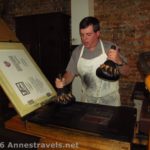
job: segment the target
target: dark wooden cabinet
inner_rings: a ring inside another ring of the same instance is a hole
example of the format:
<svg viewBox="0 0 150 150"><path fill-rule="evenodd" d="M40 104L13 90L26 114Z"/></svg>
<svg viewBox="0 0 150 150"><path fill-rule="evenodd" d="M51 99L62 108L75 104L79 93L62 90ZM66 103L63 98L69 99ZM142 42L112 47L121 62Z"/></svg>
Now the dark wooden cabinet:
<svg viewBox="0 0 150 150"><path fill-rule="evenodd" d="M52 13L48 14L44 14L27 16L17 17L15 18L16 28L16 34L19 39L25 46L38 65L39 65L43 72L51 83L54 85L55 78L57 77L59 73L63 73L64 72L69 60L70 56L70 16L67 15L62 13Z"/></svg>

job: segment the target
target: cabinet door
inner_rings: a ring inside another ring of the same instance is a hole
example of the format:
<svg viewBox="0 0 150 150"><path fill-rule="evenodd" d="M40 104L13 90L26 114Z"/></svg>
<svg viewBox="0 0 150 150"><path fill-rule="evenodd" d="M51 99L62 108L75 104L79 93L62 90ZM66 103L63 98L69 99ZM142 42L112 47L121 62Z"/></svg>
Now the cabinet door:
<svg viewBox="0 0 150 150"><path fill-rule="evenodd" d="M24 44L30 52L30 53L37 63L41 68L43 72L52 84L54 85L55 78L57 77L59 73L63 73L64 72L70 57L70 17L67 15L60 13L51 13L51 14L31 15L33 16L20 17L16 18L16 31L17 35L21 42L25 43Z"/></svg>
<svg viewBox="0 0 150 150"><path fill-rule="evenodd" d="M41 55L40 53L42 66L41 67L44 72L47 76L50 81L54 84L55 79L58 75L59 74L64 72L68 62L70 55L70 51L69 53L70 47L70 36L69 29L70 31L69 24L69 17L66 15L59 13L51 13L53 14L39 16L38 20L39 36L40 47Z"/></svg>

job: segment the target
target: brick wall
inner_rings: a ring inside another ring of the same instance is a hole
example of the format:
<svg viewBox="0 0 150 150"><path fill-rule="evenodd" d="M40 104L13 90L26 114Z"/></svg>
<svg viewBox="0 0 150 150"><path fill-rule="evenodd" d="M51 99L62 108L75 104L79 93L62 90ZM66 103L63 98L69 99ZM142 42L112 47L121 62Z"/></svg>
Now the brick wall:
<svg viewBox="0 0 150 150"><path fill-rule="evenodd" d="M4 19L9 25L12 30L15 31L15 26L14 17L19 16L24 16L38 14L48 13L55 12L62 12L70 15L70 7L71 3L70 0L4 0L0 0L1 7L3 7L3 11L2 11L1 15ZM3 2L3 6L2 4Z"/></svg>
<svg viewBox="0 0 150 150"><path fill-rule="evenodd" d="M99 19L101 23L101 27L102 39L109 40L117 43L120 47L122 52L129 60L130 65L131 69L131 73L129 77L125 78L121 78L120 83L120 90L121 96L123 103L130 103L131 96L135 82L139 81L143 81L143 78L137 67L138 56L141 52L150 50L150 29L149 31L150 23L150 0L94 0L94 10L95 16ZM0 5L1 10L0 11L1 15L9 25L11 29L15 31L14 17L17 16L21 16L35 14L55 12L63 12L70 15L70 0L4 0L0 0ZM2 1L3 5L1 3Z"/></svg>

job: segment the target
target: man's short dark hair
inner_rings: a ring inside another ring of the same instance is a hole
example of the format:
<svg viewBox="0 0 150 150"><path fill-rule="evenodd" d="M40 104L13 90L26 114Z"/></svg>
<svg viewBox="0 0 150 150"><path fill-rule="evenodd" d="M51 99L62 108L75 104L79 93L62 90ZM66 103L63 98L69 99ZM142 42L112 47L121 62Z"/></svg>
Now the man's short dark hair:
<svg viewBox="0 0 150 150"><path fill-rule="evenodd" d="M93 25L93 29L95 33L96 32L100 30L100 23L98 19L94 17L93 17L89 16L91 17L86 17L82 19L79 25L79 28L82 29L83 29L89 26L89 25Z"/></svg>

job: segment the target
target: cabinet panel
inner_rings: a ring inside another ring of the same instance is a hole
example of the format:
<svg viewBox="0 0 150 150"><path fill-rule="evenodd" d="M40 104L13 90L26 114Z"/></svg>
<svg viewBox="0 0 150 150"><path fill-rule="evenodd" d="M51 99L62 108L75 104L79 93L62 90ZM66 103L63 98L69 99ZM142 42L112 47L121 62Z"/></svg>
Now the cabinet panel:
<svg viewBox="0 0 150 150"><path fill-rule="evenodd" d="M36 24L36 18L31 16L24 16L22 17L17 17L15 18L16 28L16 34L19 39L25 46L31 55L37 63L39 65L40 60L39 55L39 47L38 30Z"/></svg>

